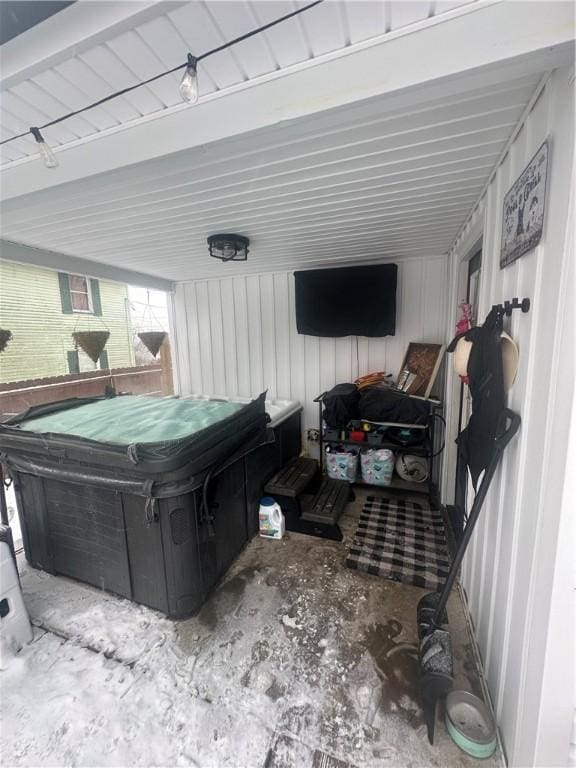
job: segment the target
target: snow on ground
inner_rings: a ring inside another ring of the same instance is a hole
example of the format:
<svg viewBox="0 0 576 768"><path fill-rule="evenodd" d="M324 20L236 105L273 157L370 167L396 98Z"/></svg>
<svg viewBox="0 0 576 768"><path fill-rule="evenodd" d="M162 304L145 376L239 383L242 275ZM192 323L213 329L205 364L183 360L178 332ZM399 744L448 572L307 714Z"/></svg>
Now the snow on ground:
<svg viewBox="0 0 576 768"><path fill-rule="evenodd" d="M248 711L238 712L238 703L220 699L216 705L200 695L192 680L200 646L185 654L177 643L175 624L153 611L69 581L26 569L22 580L27 603L36 628L34 642L20 653L2 676L3 748L4 764L38 766L158 766L163 765L218 766L262 765L273 733Z"/></svg>
<svg viewBox="0 0 576 768"><path fill-rule="evenodd" d="M35 642L20 655L3 676L2 687L11 691L3 696L5 713L2 724L4 764L36 766L180 766L221 766L262 765L271 735L249 712L244 712L240 721L236 707L214 706L199 697L184 675L165 662L162 670L154 669L154 652L149 653L133 669L47 633L39 633Z"/></svg>
<svg viewBox="0 0 576 768"><path fill-rule="evenodd" d="M156 612L70 580L36 571L22 563L23 594L35 627L35 638L1 675L2 764L10 766L196 766L203 768L315 768L322 765L344 768L392 768L415 766L470 766L475 764L453 745L439 720L435 747L429 746L416 695L415 605L421 591L343 569L344 545L292 534L280 542L253 540L196 618L174 623ZM324 762L327 755L344 762ZM466 648L456 654L466 661Z"/></svg>

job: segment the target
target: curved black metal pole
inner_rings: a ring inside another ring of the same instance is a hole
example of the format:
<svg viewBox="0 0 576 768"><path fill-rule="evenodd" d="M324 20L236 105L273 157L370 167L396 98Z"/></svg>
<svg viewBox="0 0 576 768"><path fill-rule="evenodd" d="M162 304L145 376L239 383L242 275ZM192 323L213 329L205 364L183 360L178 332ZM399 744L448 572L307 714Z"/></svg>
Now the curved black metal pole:
<svg viewBox="0 0 576 768"><path fill-rule="evenodd" d="M472 534L493 477L499 464L500 458L505 448L518 430L521 422L520 416L509 409L505 409L500 416L495 442L495 450L489 465L486 470L473 503L464 532L452 564L433 617L432 624L437 627L441 627L444 613L450 593L459 571L468 544Z"/></svg>

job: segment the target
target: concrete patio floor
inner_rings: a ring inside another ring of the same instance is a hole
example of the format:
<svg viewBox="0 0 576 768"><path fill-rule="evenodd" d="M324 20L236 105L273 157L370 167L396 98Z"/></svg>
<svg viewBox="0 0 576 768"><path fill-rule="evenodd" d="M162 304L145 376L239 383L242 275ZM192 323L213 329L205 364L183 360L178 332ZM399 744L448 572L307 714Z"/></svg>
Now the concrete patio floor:
<svg viewBox="0 0 576 768"><path fill-rule="evenodd" d="M35 638L1 674L2 763L12 766L200 766L204 768L368 768L422 766L471 766L478 763L452 744L439 711L434 747L428 743L416 692L417 666L415 608L423 590L346 569L342 563L365 495L361 491L342 521L346 539L342 544L289 533L281 542L253 539L196 618L174 623L153 611L73 581L33 570L21 561L24 597L35 625ZM482 693L460 597L454 593L448 606L456 669L456 686ZM499 751L483 766L503 765Z"/></svg>

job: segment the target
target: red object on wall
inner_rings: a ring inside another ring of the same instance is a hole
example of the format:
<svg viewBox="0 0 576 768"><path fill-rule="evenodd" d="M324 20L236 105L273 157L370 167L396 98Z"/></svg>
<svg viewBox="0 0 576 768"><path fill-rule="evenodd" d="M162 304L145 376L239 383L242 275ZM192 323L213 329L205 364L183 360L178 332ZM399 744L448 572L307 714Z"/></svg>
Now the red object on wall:
<svg viewBox="0 0 576 768"><path fill-rule="evenodd" d="M460 316L457 322L456 327L456 335L467 331L471 329L472 325L472 308L470 304L463 302L459 304Z"/></svg>
<svg viewBox="0 0 576 768"><path fill-rule="evenodd" d="M460 316L456 325L456 335L466 332L472 328L472 309L471 305L465 302L459 303ZM461 374L460 378L463 384L469 384L469 380L467 376L462 376Z"/></svg>

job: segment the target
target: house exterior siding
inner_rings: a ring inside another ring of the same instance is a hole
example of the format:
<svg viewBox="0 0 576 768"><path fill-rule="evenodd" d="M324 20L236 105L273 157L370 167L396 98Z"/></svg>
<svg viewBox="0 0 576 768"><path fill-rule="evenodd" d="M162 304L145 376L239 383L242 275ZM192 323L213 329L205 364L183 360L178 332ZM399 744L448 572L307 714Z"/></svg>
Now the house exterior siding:
<svg viewBox="0 0 576 768"><path fill-rule="evenodd" d="M131 331L126 309L127 285L103 280L98 281L102 311L102 316L85 313L65 314L62 309L58 273L52 270L6 261L0 261L0 327L11 331L13 337L0 357L0 382L4 383L67 374L69 370L67 353L75 350L71 334L75 330L110 330L110 336L106 348L110 367L126 367L134 364Z"/></svg>

